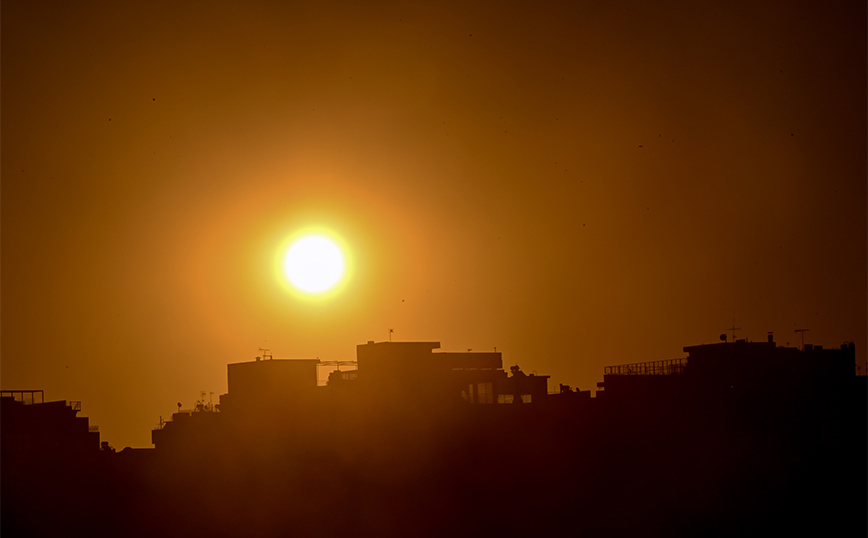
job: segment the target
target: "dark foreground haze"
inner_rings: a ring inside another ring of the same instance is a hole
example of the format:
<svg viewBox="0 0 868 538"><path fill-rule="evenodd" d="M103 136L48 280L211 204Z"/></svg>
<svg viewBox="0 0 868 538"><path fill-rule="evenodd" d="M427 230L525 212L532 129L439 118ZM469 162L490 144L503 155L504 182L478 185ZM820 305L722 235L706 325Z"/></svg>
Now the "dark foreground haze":
<svg viewBox="0 0 868 538"><path fill-rule="evenodd" d="M547 376L524 373L517 364L505 369L500 352L441 353L437 342L370 342L357 347L357 360L331 375L327 386L316 386L317 361L274 360L268 355L227 366L229 391L215 405L201 400L193 410L180 410L153 432L154 449L111 450L76 412L78 402L41 402L40 391L4 391L2 402L2 536L218 536L297 537L608 536L864 536L866 531L866 376L854 376L855 347L851 344L832 349L807 345L802 349L775 345L770 334L767 342L738 341L687 347L687 358L608 366L597 395L563 386L553 394L546 393Z"/></svg>

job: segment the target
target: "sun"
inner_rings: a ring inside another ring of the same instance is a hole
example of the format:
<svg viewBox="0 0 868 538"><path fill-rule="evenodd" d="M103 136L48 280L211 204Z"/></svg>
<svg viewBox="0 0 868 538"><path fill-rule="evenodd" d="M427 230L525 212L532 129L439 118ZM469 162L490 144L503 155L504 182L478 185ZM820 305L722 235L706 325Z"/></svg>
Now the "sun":
<svg viewBox="0 0 868 538"><path fill-rule="evenodd" d="M327 290L337 283L344 271L344 261L339 249L333 242L321 236L307 236L295 242L288 251L284 261L284 270L286 275L294 285L305 292L316 293Z"/></svg>

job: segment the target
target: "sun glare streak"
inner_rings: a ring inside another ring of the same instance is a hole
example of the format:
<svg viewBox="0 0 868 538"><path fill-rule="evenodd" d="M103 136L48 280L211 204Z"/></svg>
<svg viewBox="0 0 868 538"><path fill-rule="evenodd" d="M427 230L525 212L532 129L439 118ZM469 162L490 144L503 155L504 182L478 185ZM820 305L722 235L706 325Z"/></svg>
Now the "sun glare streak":
<svg viewBox="0 0 868 538"><path fill-rule="evenodd" d="M335 243L324 237L317 235L311 235L298 240L288 250L284 259L283 269L286 276L295 287L307 293L320 293L330 289L340 280L344 272L344 258Z"/></svg>

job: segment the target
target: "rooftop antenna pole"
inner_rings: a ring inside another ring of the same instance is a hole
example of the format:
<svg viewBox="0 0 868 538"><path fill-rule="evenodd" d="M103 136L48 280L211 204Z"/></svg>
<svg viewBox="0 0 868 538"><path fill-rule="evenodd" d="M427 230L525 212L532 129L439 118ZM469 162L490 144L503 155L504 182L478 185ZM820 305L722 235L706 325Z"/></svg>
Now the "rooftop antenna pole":
<svg viewBox="0 0 868 538"><path fill-rule="evenodd" d="M736 330L740 330L740 328L735 326L735 322L733 317L733 323L732 327L727 330L732 330L732 338L734 343L736 340L736 336L735 332Z"/></svg>
<svg viewBox="0 0 868 538"><path fill-rule="evenodd" d="M804 349L804 333L810 330L808 329L797 329L793 332L797 332L801 333L801 347L803 351Z"/></svg>

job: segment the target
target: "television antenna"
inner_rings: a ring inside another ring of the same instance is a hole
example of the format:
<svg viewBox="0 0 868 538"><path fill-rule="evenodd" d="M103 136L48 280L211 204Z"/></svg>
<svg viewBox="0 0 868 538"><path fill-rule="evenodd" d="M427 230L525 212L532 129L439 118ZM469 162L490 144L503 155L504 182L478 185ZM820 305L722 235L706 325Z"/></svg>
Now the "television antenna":
<svg viewBox="0 0 868 538"><path fill-rule="evenodd" d="M735 326L735 321L733 317L732 323L732 327L726 329L732 331L732 339L734 343L736 340L736 336L735 332L736 330L740 330L741 328Z"/></svg>
<svg viewBox="0 0 868 538"><path fill-rule="evenodd" d="M797 329L793 332L796 332L801 333L801 349L804 350L804 333L810 330L811 329L804 328L806 329Z"/></svg>
<svg viewBox="0 0 868 538"><path fill-rule="evenodd" d="M335 366L338 371L340 371L341 366L354 366L357 368L358 364L357 361L340 361L334 360L336 361L320 361L316 366Z"/></svg>

